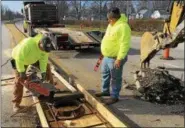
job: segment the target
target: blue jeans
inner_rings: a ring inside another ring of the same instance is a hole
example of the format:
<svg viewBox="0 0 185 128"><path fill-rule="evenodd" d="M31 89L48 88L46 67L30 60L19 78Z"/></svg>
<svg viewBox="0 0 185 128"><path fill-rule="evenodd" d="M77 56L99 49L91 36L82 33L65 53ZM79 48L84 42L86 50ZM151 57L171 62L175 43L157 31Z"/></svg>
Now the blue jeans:
<svg viewBox="0 0 185 128"><path fill-rule="evenodd" d="M121 60L121 63L120 68L116 69L114 66L114 63L116 59L107 57L104 57L102 63L101 69L102 77L102 92L108 93L110 92L109 88L110 90L110 84L112 88L111 97L115 98L119 98L119 93L121 89L122 83L122 74L123 66L126 62L127 61L127 57L124 58L126 59Z"/></svg>

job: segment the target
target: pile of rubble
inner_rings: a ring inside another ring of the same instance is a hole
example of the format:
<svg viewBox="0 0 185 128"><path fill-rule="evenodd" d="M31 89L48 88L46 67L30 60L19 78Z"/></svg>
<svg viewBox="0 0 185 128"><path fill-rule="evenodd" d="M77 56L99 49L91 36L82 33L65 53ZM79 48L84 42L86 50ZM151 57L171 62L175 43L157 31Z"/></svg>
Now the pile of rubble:
<svg viewBox="0 0 185 128"><path fill-rule="evenodd" d="M177 104L182 104L184 103L185 93L185 87L181 85L181 80L169 74L167 70L164 68L158 68L154 69L142 69L141 71L137 71L135 75L134 76L136 80L136 82L135 84L137 89L140 93L141 95L138 97L144 100L156 103L163 104L170 104L168 105Z"/></svg>

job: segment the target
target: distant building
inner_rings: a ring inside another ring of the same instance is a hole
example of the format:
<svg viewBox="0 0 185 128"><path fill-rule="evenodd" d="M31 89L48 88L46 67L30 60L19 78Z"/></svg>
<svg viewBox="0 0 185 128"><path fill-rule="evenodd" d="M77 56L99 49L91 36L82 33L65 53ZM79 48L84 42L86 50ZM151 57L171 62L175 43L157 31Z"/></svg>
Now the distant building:
<svg viewBox="0 0 185 128"><path fill-rule="evenodd" d="M151 18L152 13L153 12L148 9L140 9L142 10L138 11L137 15L136 13L136 18L139 19Z"/></svg>
<svg viewBox="0 0 185 128"><path fill-rule="evenodd" d="M157 9L156 12L155 10L151 16L152 19L157 19L161 17L160 13Z"/></svg>
<svg viewBox="0 0 185 128"><path fill-rule="evenodd" d="M165 19L169 18L170 14L165 10L156 10L152 13L151 18L156 19L160 18L161 19Z"/></svg>
<svg viewBox="0 0 185 128"><path fill-rule="evenodd" d="M66 16L64 14L63 20L66 20Z"/></svg>
<svg viewBox="0 0 185 128"><path fill-rule="evenodd" d="M91 21L94 21L94 17L91 17Z"/></svg>

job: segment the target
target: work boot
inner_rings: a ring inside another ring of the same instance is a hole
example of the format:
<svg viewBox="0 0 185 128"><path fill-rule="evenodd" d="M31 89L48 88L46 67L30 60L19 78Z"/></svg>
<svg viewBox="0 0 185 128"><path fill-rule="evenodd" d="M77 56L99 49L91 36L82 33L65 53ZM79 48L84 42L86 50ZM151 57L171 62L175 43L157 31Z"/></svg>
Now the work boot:
<svg viewBox="0 0 185 128"><path fill-rule="evenodd" d="M16 104L14 104L13 107L13 112L15 113L19 111L20 110L20 106Z"/></svg>
<svg viewBox="0 0 185 128"><path fill-rule="evenodd" d="M97 92L99 93L95 93L96 98L97 97L106 96L110 96L110 93L104 92Z"/></svg>
<svg viewBox="0 0 185 128"><path fill-rule="evenodd" d="M111 97L111 98L105 100L104 103L107 105L113 104L119 101L119 100L120 99L116 98Z"/></svg>
<svg viewBox="0 0 185 128"><path fill-rule="evenodd" d="M19 106L21 105L14 104L13 107L13 112L15 113L24 108L24 106Z"/></svg>

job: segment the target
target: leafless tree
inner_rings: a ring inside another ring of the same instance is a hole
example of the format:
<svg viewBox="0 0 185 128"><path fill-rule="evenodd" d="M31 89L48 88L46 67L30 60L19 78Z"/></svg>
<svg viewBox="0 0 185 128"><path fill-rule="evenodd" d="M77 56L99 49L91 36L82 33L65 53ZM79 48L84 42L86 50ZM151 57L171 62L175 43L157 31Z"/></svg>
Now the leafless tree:
<svg viewBox="0 0 185 128"><path fill-rule="evenodd" d="M19 12L15 12L9 9L8 7L1 4L1 19L4 20L13 20L15 18L22 18L22 16Z"/></svg>
<svg viewBox="0 0 185 128"><path fill-rule="evenodd" d="M86 5L88 1L76 0L72 1L69 2L70 10L71 13L75 13L73 14L79 21L80 19L83 14L85 9L86 9Z"/></svg>

